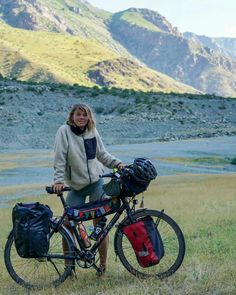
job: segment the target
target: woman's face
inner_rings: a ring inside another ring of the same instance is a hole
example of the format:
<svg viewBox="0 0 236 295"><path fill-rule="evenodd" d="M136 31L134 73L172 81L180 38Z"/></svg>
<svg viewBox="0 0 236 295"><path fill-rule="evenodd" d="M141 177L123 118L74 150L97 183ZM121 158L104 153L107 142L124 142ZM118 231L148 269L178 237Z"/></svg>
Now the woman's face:
<svg viewBox="0 0 236 295"><path fill-rule="evenodd" d="M74 113L72 119L73 117L73 123L74 121L75 125L83 129L88 123L89 120L88 116L86 112L80 109L76 109Z"/></svg>

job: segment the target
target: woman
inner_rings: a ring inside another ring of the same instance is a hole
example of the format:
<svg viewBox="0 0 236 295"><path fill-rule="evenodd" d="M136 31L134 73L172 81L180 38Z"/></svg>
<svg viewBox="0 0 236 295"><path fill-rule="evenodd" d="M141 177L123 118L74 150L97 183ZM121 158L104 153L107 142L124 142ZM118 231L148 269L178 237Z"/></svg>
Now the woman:
<svg viewBox="0 0 236 295"><path fill-rule="evenodd" d="M116 168L121 169L123 166L122 162L108 153L104 147L103 143L95 125L95 121L90 107L85 104L76 104L70 112L66 124L61 126L57 132L55 142L54 175L54 188L55 192L59 192L64 188L65 183L70 186L71 190L67 196L67 202L69 206L76 206L84 204L87 196L90 196L90 202L101 199L104 195L103 186L103 180L99 177L103 172L103 165L109 168ZM100 272L97 274L101 274L105 272L108 248L108 235L99 247L100 263ZM99 221L99 219L94 219L94 227ZM69 223L67 222L67 227L69 227Z"/></svg>

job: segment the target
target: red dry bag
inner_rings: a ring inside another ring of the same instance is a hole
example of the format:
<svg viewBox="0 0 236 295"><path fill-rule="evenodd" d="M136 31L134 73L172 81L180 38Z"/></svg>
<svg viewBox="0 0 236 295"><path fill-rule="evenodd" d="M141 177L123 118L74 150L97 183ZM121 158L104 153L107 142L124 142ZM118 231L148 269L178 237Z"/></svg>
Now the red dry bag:
<svg viewBox="0 0 236 295"><path fill-rule="evenodd" d="M155 225L151 216L147 216L131 224L124 226L122 230L127 237L131 244L135 252L139 265L143 267L147 267L155 265L159 263L161 259L164 255L164 248L162 240L160 234L157 229Z"/></svg>

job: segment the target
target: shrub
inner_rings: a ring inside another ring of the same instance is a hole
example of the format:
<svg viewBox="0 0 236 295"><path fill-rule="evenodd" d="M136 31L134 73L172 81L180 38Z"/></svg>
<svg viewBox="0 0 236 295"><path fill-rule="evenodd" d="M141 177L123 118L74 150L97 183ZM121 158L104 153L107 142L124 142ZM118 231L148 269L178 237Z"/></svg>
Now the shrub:
<svg viewBox="0 0 236 295"><path fill-rule="evenodd" d="M91 93L91 97L95 97L99 95L99 92L98 91L94 91Z"/></svg>
<svg viewBox="0 0 236 295"><path fill-rule="evenodd" d="M100 114L104 112L104 108L102 107L96 107L94 108L96 113L99 114Z"/></svg>
<svg viewBox="0 0 236 295"><path fill-rule="evenodd" d="M100 88L96 85L92 87L95 91L100 91Z"/></svg>
<svg viewBox="0 0 236 295"><path fill-rule="evenodd" d="M107 86L103 86L101 90L101 93L104 94L108 93L109 92L109 88Z"/></svg>
<svg viewBox="0 0 236 295"><path fill-rule="evenodd" d="M230 162L232 165L236 165L236 157L230 160L232 161Z"/></svg>
<svg viewBox="0 0 236 295"><path fill-rule="evenodd" d="M124 114L127 110L127 108L125 107L120 107L118 110L119 115L120 114Z"/></svg>

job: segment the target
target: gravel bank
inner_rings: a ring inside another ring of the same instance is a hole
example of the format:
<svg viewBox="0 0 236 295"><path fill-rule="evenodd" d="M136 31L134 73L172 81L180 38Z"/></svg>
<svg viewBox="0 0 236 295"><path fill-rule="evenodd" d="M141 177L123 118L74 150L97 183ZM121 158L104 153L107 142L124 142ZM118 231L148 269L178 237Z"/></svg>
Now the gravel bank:
<svg viewBox="0 0 236 295"><path fill-rule="evenodd" d="M55 134L59 126L65 122L70 107L74 104L80 102L88 103L94 110L96 114L97 127L101 134L105 144L136 143L158 141L169 141L183 139L212 137L236 134L236 99L216 97L179 95L168 95L151 93L143 98L141 93L132 93L128 96L123 97L109 92L104 94L94 89L86 91L82 91L77 88L59 88L43 85L30 85L14 82L8 82L0 81L0 149L52 148Z"/></svg>

